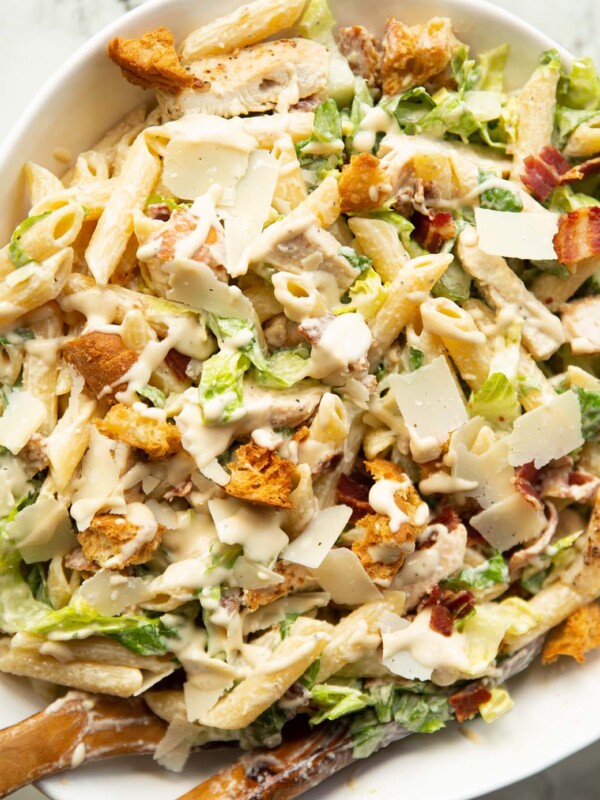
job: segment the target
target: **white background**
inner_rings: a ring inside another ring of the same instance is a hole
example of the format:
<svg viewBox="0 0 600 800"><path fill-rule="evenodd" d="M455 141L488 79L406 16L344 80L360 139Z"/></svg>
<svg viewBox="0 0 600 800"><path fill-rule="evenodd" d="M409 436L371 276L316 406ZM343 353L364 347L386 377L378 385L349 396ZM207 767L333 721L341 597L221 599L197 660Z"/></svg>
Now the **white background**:
<svg viewBox="0 0 600 800"><path fill-rule="evenodd" d="M0 0L0 97L2 112L0 116L0 141L25 107L33 95L54 70L66 59L73 50L103 26L135 6L140 5L145 0ZM497 4L523 17L576 54L590 54L600 61L600 0L493 0ZM480 800L595 800L600 797L600 743L554 767L526 781L487 796ZM33 789L26 789L13 795L15 800L41 800L41 795Z"/></svg>

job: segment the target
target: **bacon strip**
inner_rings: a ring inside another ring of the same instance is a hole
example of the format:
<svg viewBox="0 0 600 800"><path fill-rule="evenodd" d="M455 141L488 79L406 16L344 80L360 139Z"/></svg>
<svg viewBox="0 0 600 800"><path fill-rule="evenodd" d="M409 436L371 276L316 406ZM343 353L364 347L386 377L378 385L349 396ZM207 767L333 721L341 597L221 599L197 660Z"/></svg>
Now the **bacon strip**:
<svg viewBox="0 0 600 800"><path fill-rule="evenodd" d="M356 522L366 515L375 513L369 502L369 493L372 482L367 476L363 476L359 472L352 475L341 474L336 489L336 503L348 505L352 508L352 514L351 521Z"/></svg>
<svg viewBox="0 0 600 800"><path fill-rule="evenodd" d="M540 474L540 470L536 469L532 461L519 467L515 471L513 482L515 488L531 506L537 510L542 510L543 506L540 494L536 486Z"/></svg>
<svg viewBox="0 0 600 800"><path fill-rule="evenodd" d="M464 688L449 697L449 703L454 710L457 721L460 723L464 722L475 717L479 711L479 707L490 700L492 696L491 692L486 688L480 684L475 683Z"/></svg>
<svg viewBox="0 0 600 800"><path fill-rule="evenodd" d="M568 172L564 173L561 177L559 183L561 184L581 180L590 175L600 170L600 156L570 168Z"/></svg>
<svg viewBox="0 0 600 800"><path fill-rule="evenodd" d="M600 254L600 206L584 207L560 216L558 230L553 240L554 248L559 262L568 266L573 265L587 258Z"/></svg>
<svg viewBox="0 0 600 800"><path fill-rule="evenodd" d="M556 148L547 145L537 156L533 155L526 158L524 162L526 173L520 177L524 185L532 195L542 202L546 200L554 188L560 184L562 175L566 174L572 168L569 163Z"/></svg>
<svg viewBox="0 0 600 800"><path fill-rule="evenodd" d="M456 235L456 228L454 220L451 213L447 212L439 212L430 217L420 214L416 215L415 225L414 238L422 247L432 253L439 253L446 241L453 239Z"/></svg>
<svg viewBox="0 0 600 800"><path fill-rule="evenodd" d="M434 605L431 610L430 624L430 628L434 631L446 637L450 637L452 635L454 627L454 619L450 610L442 605Z"/></svg>

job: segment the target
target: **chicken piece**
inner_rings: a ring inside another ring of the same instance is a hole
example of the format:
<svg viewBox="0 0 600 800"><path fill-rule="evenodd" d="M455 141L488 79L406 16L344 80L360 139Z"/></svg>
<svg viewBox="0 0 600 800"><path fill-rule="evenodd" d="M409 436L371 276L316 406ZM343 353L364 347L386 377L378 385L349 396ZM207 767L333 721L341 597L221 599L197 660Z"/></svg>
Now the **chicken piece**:
<svg viewBox="0 0 600 800"><path fill-rule="evenodd" d="M379 41L367 29L359 25L341 28L337 31L337 40L340 51L346 58L353 73L358 76L364 78L370 88L375 88L379 86L381 77L381 67L382 55Z"/></svg>
<svg viewBox="0 0 600 800"><path fill-rule="evenodd" d="M446 18L435 17L425 24L420 24L410 27L398 20L390 18L386 21L383 42L382 85L384 94L393 95L423 84L446 68L450 62L455 51L461 45L453 34L451 21Z"/></svg>
<svg viewBox="0 0 600 800"><path fill-rule="evenodd" d="M562 321L567 340L575 354L594 354L600 352L600 296L591 296L567 303L561 307Z"/></svg>
<svg viewBox="0 0 600 800"><path fill-rule="evenodd" d="M274 110L286 111L300 100L309 97L324 98L327 82L329 55L327 47L307 39L284 39L273 42L265 42L244 48L229 55L209 57L193 63L190 68L201 84L210 83L211 92L198 92L188 88L178 95L168 91L158 93L159 104L168 117L177 118L190 111L218 115L226 118L253 113L261 113Z"/></svg>
<svg viewBox="0 0 600 800"><path fill-rule="evenodd" d="M390 195L392 188L383 170L377 157L369 153L363 153L351 157L350 163L344 166L339 181L339 189L341 204L342 213L357 213L366 212L380 207Z"/></svg>
<svg viewBox="0 0 600 800"><path fill-rule="evenodd" d="M304 590L312 587L307 584L317 586L316 582L310 575L306 568L298 564L278 562L273 570L283 577L283 582L262 589L252 590L245 590L243 594L242 605L251 611L273 602L279 598L302 588Z"/></svg>
<svg viewBox="0 0 600 800"><path fill-rule="evenodd" d="M175 454L181 450L181 434L176 426L153 416L147 416L126 405L119 403L111 408L103 419L99 419L95 421L96 426L101 433L111 439L123 442L131 446L145 451L152 460L159 460Z"/></svg>
<svg viewBox="0 0 600 800"><path fill-rule="evenodd" d="M115 394L127 388L125 383L118 384L119 379L126 374L136 361L138 356L135 352L126 348L118 334L94 331L67 342L63 348L63 355L66 361L76 369L84 378L87 387L97 398L109 403L116 403Z"/></svg>
<svg viewBox="0 0 600 800"><path fill-rule="evenodd" d="M330 233L313 222L298 230L297 226L284 219L269 226L269 242L272 242L270 249L261 253L261 260L280 270L298 274L307 271L321 270L332 274L340 288L347 289L357 277L357 272L345 257L339 254L341 243Z"/></svg>
<svg viewBox="0 0 600 800"><path fill-rule="evenodd" d="M182 66L175 48L173 34L166 28L160 27L155 30L148 32L139 38L125 39L116 36L108 43L108 54L111 60L120 67L123 75L129 82L145 89L157 88L169 91L176 91L186 88L198 90L207 90L211 83L201 80Z"/></svg>
<svg viewBox="0 0 600 800"><path fill-rule="evenodd" d="M159 525L153 540L142 543L126 560L111 563L111 559L120 554L126 546L135 540L138 534L138 527L122 516L111 514L99 514L94 517L89 528L77 534L77 538L87 561L97 564L99 567L120 570L125 567L144 563L150 560L160 544L164 530L163 526Z"/></svg>
<svg viewBox="0 0 600 800"><path fill-rule="evenodd" d="M231 473L231 480L224 488L228 494L246 501L279 508L290 508L294 506L290 498L293 486L294 465L288 460L282 458L273 451L251 442L236 448L235 459L227 465Z"/></svg>
<svg viewBox="0 0 600 800"><path fill-rule="evenodd" d="M581 607L572 614L558 627L551 633L544 647L542 658L542 663L546 665L553 663L561 656L570 656L580 664L584 663L586 653L600 646L600 606L595 601L588 605Z"/></svg>
<svg viewBox="0 0 600 800"><path fill-rule="evenodd" d="M394 481L403 484L394 494L394 500L399 509L408 517L409 521L401 523L397 531L391 531L389 516L380 513L368 514L362 517L357 523L358 528L364 529L365 533L363 537L352 544L352 549L360 559L363 566L373 581L387 586L401 567L407 555L413 552L415 539L424 529L424 524L417 523L419 509L423 506L423 502L406 475L397 465L383 459L376 459L370 462L365 462L365 466L376 481Z"/></svg>

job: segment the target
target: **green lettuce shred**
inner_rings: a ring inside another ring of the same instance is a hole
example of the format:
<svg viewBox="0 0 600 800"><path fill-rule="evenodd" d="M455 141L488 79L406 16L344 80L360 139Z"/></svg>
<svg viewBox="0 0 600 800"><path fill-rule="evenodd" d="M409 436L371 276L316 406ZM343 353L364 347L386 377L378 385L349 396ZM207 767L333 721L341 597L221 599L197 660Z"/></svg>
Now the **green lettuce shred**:
<svg viewBox="0 0 600 800"><path fill-rule="evenodd" d="M481 389L472 395L469 401L469 408L471 416L482 416L495 427L504 428L510 425L522 413L516 390L504 373L498 372L488 377Z"/></svg>
<svg viewBox="0 0 600 800"><path fill-rule="evenodd" d="M34 261L34 259L27 254L22 247L20 241L23 235L36 223L48 216L51 212L46 212L39 215L29 217L19 224L12 234L8 248L8 255L9 259L15 268L20 268Z"/></svg>

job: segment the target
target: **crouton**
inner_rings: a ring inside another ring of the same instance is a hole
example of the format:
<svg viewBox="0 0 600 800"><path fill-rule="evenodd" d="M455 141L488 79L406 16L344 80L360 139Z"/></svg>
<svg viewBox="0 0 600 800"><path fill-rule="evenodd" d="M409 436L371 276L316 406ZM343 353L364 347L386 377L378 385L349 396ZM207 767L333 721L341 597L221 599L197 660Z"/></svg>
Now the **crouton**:
<svg viewBox="0 0 600 800"><path fill-rule="evenodd" d="M228 464L231 474L231 480L224 488L227 493L246 501L279 508L292 508L294 505L290 499L290 495L293 489L293 478L295 467L289 460L282 458L272 451L251 442L236 449L234 461Z"/></svg>
<svg viewBox="0 0 600 800"><path fill-rule="evenodd" d="M552 664L561 656L570 656L580 664L584 663L586 653L600 646L600 604L593 602L588 605L580 608L568 617L562 624L552 631L544 647L542 658L542 664Z"/></svg>
<svg viewBox="0 0 600 800"><path fill-rule="evenodd" d="M406 515L410 521L402 523L397 531L392 531L390 527L390 517L379 513L367 514L357 521L357 527L365 531L364 536L352 544L352 549L359 558L366 571L373 580L385 585L396 575L408 554L414 549L415 538L424 528L424 524L417 524L415 518L417 510L422 506L423 502L404 472L397 465L383 459L376 459L370 462L365 462L365 466L376 481L385 480L395 481L405 484L395 492L394 499L396 504Z"/></svg>
<svg viewBox="0 0 600 800"><path fill-rule="evenodd" d="M150 560L161 542L164 527L159 525L156 534L152 540L144 543L124 561L109 563L112 558L119 555L125 546L137 537L138 527L122 516L111 514L99 514L94 517L88 529L78 533L77 538L87 561L94 563L103 568L115 569L119 570L127 566L141 564Z"/></svg>
<svg viewBox="0 0 600 800"><path fill-rule="evenodd" d="M357 25L351 27L339 28L337 35L338 46L341 52L346 58L353 73L365 79L369 87L374 88L380 84L382 55L378 40L363 26Z"/></svg>
<svg viewBox="0 0 600 800"><path fill-rule="evenodd" d="M383 42L382 85L384 94L393 95L424 84L434 76L444 71L450 62L455 51L461 45L453 34L451 21L446 18L435 17L425 24L421 24L410 27L398 20L391 18L386 21Z"/></svg>
<svg viewBox="0 0 600 800"><path fill-rule="evenodd" d="M207 90L211 84L199 79L182 66L175 48L173 34L166 28L160 27L138 38L126 39L115 37L108 43L108 55L113 62L120 67L123 75L129 82L145 89L158 88L169 91L191 88L198 90Z"/></svg>
<svg viewBox="0 0 600 800"><path fill-rule="evenodd" d="M600 352L600 297L592 296L567 303L561 307L562 322L567 340L575 354L595 354Z"/></svg>
<svg viewBox="0 0 600 800"><path fill-rule="evenodd" d="M342 213L357 213L366 212L380 207L388 197L391 191L391 187L377 157L369 153L363 153L351 157L350 163L344 166L338 184Z"/></svg>
<svg viewBox="0 0 600 800"><path fill-rule="evenodd" d="M118 385L119 378L126 374L137 360L137 354L133 351L126 348L118 334L94 331L67 342L63 349L63 355L66 361L76 369L84 377L86 386L96 397L110 403L116 402L114 394L127 388L125 383ZM106 391L107 387L111 387L110 391Z"/></svg>
<svg viewBox="0 0 600 800"><path fill-rule="evenodd" d="M262 589L252 590L245 590L243 594L242 605L252 611L262 606L269 604L282 597L303 587L306 588L306 584L309 582L317 583L310 576L308 571L305 567L292 563L278 562L275 567L275 571L283 577L283 582Z"/></svg>
<svg viewBox="0 0 600 800"><path fill-rule="evenodd" d="M113 440L120 441L146 452L152 460L158 460L175 454L181 450L181 434L175 425L154 417L145 415L128 406L119 403L111 408L103 419L99 419L95 421L96 426L103 435Z"/></svg>

